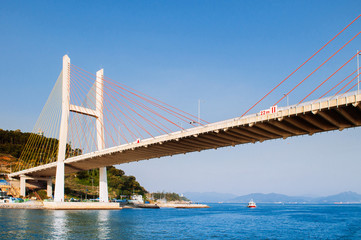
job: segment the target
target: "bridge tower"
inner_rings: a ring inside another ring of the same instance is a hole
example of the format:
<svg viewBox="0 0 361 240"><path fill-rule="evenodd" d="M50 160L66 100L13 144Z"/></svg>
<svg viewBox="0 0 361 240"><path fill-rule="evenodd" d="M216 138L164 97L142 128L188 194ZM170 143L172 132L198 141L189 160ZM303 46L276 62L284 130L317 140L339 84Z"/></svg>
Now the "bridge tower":
<svg viewBox="0 0 361 240"><path fill-rule="evenodd" d="M60 128L59 141L56 176L54 200L56 202L64 202L64 183L65 167L64 162L65 158L67 137L70 111L79 114L83 114L92 117L96 117L97 146L99 151L105 148L104 133L103 106L103 83L104 73L103 68L96 73L95 91L96 99L96 110L70 104L70 59L66 54L63 58L62 81L62 111ZM99 202L108 202L108 192L106 166L99 169Z"/></svg>

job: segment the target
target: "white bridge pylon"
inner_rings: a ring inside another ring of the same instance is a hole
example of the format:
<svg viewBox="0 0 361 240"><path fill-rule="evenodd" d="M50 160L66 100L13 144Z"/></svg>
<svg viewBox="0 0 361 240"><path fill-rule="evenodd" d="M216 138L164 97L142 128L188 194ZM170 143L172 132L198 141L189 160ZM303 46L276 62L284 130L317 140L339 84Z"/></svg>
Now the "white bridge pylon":
<svg viewBox="0 0 361 240"><path fill-rule="evenodd" d="M96 110L70 104L70 59L66 54L63 58L62 81L62 110L59 140L56 175L54 201L57 202L64 202L64 186L65 168L64 163L66 151L67 137L69 122L69 118L70 112L87 115L87 116L96 118L96 138L98 150L102 150L105 148L104 135L103 105L103 83L104 73L103 68L96 73L95 92ZM101 167L99 170L99 202L108 202L108 191L106 167Z"/></svg>

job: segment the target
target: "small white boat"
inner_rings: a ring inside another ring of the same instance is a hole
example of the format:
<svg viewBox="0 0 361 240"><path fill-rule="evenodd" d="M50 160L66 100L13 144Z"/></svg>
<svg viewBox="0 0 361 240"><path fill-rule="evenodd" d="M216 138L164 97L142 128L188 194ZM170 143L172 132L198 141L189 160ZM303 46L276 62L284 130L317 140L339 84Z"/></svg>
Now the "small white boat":
<svg viewBox="0 0 361 240"><path fill-rule="evenodd" d="M130 200L128 200L129 203L134 204L144 204L144 201L142 195L132 195Z"/></svg>
<svg viewBox="0 0 361 240"><path fill-rule="evenodd" d="M249 202L247 207L250 208L256 208L256 204L253 200L252 198L250 202Z"/></svg>

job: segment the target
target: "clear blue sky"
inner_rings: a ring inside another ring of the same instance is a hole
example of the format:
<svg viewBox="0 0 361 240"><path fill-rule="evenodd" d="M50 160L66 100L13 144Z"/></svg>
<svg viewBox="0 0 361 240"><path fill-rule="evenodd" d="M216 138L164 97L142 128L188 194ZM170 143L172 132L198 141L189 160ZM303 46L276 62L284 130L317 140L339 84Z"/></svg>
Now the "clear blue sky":
<svg viewBox="0 0 361 240"><path fill-rule="evenodd" d="M0 11L0 79L1 83L0 106L0 128L31 131L61 69L61 59L64 54L69 54L74 64L93 72L103 66L106 75L193 114L197 114L197 101L202 98L202 118L212 122L239 116L268 91L361 13L361 1L337 1L14 1L2 1ZM139 162L120 166L128 174L134 175L149 191L211 191L244 194L255 192L275 192L293 195L309 194L324 195L350 190L361 193L361 155L361 128L334 132L247 145ZM258 110L269 106L307 73L361 29L360 19L329 48L323 52L323 58L317 58L264 103ZM316 82L331 74L334 70L361 47L361 41L358 37L313 79L306 83L290 97L290 104L295 103L314 87ZM356 69L353 62L349 69Z"/></svg>

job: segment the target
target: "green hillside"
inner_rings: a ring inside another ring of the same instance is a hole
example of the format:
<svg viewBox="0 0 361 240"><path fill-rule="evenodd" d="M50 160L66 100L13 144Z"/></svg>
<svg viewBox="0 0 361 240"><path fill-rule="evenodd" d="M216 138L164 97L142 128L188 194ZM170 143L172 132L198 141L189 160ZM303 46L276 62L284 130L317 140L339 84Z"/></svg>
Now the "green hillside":
<svg viewBox="0 0 361 240"><path fill-rule="evenodd" d="M0 153L7 154L9 154L16 158L19 158L22 151L29 138L31 133L23 133L19 130L12 131L4 130L0 129Z"/></svg>
<svg viewBox="0 0 361 240"><path fill-rule="evenodd" d="M65 193L69 199L70 197L83 198L98 198L99 174L98 168L93 170L79 172L75 174L71 174L66 176L65 183ZM136 180L135 176L126 176L123 171L112 166L107 168L109 198L119 198L124 195L129 196L133 194L145 195L147 192Z"/></svg>
<svg viewBox="0 0 361 240"><path fill-rule="evenodd" d="M10 173L10 165L14 166L31 134L29 133L23 133L19 130L12 131L0 129L0 173ZM99 174L99 169L93 169L95 170L84 171L73 174L66 175L65 184L65 193L68 197L85 198L98 198ZM119 198L120 195L127 195L138 194L143 195L148 192L135 180L137 179L133 176L128 176L121 170L111 166L107 168L109 195L110 198Z"/></svg>

